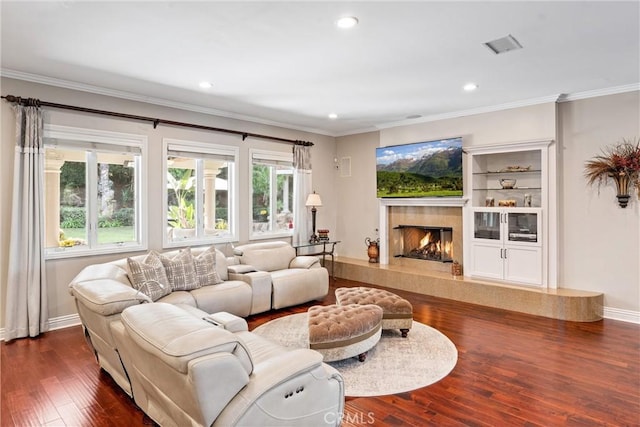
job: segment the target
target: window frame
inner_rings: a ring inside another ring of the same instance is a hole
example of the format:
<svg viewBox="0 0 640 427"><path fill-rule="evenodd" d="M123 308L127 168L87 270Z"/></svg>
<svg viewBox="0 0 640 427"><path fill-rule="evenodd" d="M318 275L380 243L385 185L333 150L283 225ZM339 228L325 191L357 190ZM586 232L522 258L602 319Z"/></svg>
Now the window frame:
<svg viewBox="0 0 640 427"><path fill-rule="evenodd" d="M87 161L85 173L85 185L87 193L86 212L87 233L88 245L75 247L55 247L45 248L45 260L142 251L148 249L148 227L146 219L148 210L147 188L148 144L148 139L146 135L123 133L93 129L47 124L44 126L43 139L45 149L52 147L66 147L73 150L84 151ZM104 244L99 244L97 240L98 217L97 208L97 153L109 152L109 150L92 149L91 144L96 144L116 147L113 151L121 151L117 147L129 147L140 151L140 157L136 162L134 179L135 191L135 224L137 241L120 243ZM64 140L59 144L46 140ZM65 146L65 141L72 142ZM87 146L83 147L84 142Z"/></svg>
<svg viewBox="0 0 640 427"><path fill-rule="evenodd" d="M283 162L291 165L293 181L295 186L295 171L293 171L293 152L288 152L259 149L249 149L249 209L248 222L249 240L261 240L279 238L286 238L293 237L295 228L296 220L295 216L293 219L294 228L283 231L278 230L274 231L256 233L253 229L253 214L254 210L253 201L253 175L254 159L277 162ZM272 200L276 197L273 189L270 185L271 192L270 196ZM292 216L294 212L293 206L296 204L294 192L294 199L291 208ZM293 192L293 184L290 191Z"/></svg>
<svg viewBox="0 0 640 427"><path fill-rule="evenodd" d="M239 241L238 231L239 227L238 190L239 148L234 146L171 138L163 138L162 155L162 201L163 248L174 248L200 245L229 243ZM205 156L210 155L218 155L228 157L233 157L233 163L229 165L228 178L228 201L229 235L221 237L198 235L204 228L204 195L198 192L199 185L204 185L204 170L200 167L196 167L195 173L196 183L196 198L200 201L196 203L196 237L170 241L167 233L168 215L168 187L166 178L169 167L168 160L169 152L173 147L184 152L192 153L197 164L202 164L202 159L196 159L198 154Z"/></svg>

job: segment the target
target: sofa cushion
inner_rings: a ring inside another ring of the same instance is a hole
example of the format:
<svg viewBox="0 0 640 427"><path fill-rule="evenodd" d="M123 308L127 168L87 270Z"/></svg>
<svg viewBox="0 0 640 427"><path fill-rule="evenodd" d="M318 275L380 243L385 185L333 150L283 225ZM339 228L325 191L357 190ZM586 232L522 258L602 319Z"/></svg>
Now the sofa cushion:
<svg viewBox="0 0 640 427"><path fill-rule="evenodd" d="M165 269L168 281L172 291L187 291L200 287L198 280L196 278L196 271L194 265L194 260L192 256L190 248L181 249L175 256L171 257L160 254L159 257Z"/></svg>
<svg viewBox="0 0 640 427"><path fill-rule="evenodd" d="M193 258L194 267L199 287L213 285L222 283L223 281L218 273L216 260L217 256L215 247L211 246L210 248Z"/></svg>
<svg viewBox="0 0 640 427"><path fill-rule="evenodd" d="M171 288L166 275L164 267L157 253L152 250L142 261L138 261L131 258L127 258L130 273L130 277L133 287L148 296L154 301L171 292Z"/></svg>

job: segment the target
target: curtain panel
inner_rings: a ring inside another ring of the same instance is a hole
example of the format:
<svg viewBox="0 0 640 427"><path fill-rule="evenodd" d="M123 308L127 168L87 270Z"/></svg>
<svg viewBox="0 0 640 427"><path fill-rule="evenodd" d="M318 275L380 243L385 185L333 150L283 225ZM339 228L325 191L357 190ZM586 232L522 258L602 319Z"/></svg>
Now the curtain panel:
<svg viewBox="0 0 640 427"><path fill-rule="evenodd" d="M47 292L44 256L44 161L45 153L43 141L43 112L34 100L27 106L15 105L16 121L16 144L13 175L13 193L8 278L5 306L5 341L25 337L33 337L48 330L48 315Z"/></svg>
<svg viewBox="0 0 640 427"><path fill-rule="evenodd" d="M297 222L294 227L293 244L301 244L308 243L310 237L311 225L311 219L305 204L307 197L312 191L311 151L309 146L295 145L293 148L293 162L295 178L294 181L294 197L295 203L293 215Z"/></svg>

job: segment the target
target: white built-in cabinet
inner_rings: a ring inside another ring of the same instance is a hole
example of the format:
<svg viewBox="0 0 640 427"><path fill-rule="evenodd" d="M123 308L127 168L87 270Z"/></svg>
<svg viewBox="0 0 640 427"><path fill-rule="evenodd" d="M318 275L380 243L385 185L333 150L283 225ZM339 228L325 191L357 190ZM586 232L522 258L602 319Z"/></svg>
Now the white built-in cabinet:
<svg viewBox="0 0 640 427"><path fill-rule="evenodd" d="M489 278L536 285L540 285L542 281L542 243L539 234L541 227L541 209L537 208L521 209L473 208L473 233L471 247L471 263L470 267L474 275Z"/></svg>
<svg viewBox="0 0 640 427"><path fill-rule="evenodd" d="M550 207L550 193L555 198L555 153L551 152L554 141L536 141L508 144L465 148L468 158L465 179L465 191L471 203L466 205L464 222L465 276L498 280L512 283L555 288L555 262L549 262L555 255L555 221L548 221L555 213L555 206ZM508 188L502 180L516 180L512 188ZM550 191L551 181L554 188Z"/></svg>

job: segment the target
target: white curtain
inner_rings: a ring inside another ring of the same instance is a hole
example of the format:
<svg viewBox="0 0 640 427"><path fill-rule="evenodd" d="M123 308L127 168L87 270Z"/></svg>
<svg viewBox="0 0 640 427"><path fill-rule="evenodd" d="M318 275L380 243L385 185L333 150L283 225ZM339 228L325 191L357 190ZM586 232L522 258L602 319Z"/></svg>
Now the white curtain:
<svg viewBox="0 0 640 427"><path fill-rule="evenodd" d="M311 233L311 217L305 204L307 197L312 191L312 176L311 155L310 146L296 144L293 149L293 161L295 178L294 181L294 196L295 204L293 213L295 219L293 241L294 244L301 244L308 243Z"/></svg>
<svg viewBox="0 0 640 427"><path fill-rule="evenodd" d="M44 256L44 169L43 118L42 112L36 100L29 100L27 106L16 105L16 146L13 175L14 182L13 191L9 265L5 312L5 341L17 338L36 336L48 330L48 311Z"/></svg>

